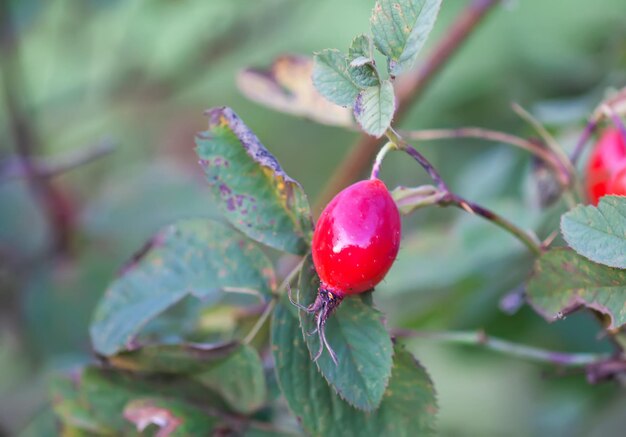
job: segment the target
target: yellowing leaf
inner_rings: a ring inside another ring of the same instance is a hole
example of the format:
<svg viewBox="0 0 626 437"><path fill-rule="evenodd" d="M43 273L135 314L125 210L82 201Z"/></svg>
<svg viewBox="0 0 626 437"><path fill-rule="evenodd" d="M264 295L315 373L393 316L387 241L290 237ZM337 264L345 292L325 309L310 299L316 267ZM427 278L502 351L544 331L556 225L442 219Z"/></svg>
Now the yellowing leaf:
<svg viewBox="0 0 626 437"><path fill-rule="evenodd" d="M268 69L245 68L237 75L237 85L241 92L248 98L258 103L278 111L309 119L323 124L349 127L355 125L349 109L334 104L323 97L315 88L312 81L313 62L312 58L298 55L282 55L275 59Z"/></svg>

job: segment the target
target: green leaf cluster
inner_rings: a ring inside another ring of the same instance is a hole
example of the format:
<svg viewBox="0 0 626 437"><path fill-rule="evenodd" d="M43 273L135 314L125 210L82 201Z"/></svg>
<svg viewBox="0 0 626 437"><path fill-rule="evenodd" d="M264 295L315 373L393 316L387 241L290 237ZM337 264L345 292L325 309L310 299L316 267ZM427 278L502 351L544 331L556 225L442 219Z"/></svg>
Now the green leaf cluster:
<svg viewBox="0 0 626 437"><path fill-rule="evenodd" d="M352 42L347 55L336 49L327 49L316 53L312 79L317 91L336 105L352 108L354 116L360 127L367 133L380 138L390 126L396 107L395 97L392 80L412 67L432 28L439 12L441 0L379 0L373 10L371 20L371 37L367 35L358 35ZM374 49L386 57L388 78L383 78L376 65Z"/></svg>

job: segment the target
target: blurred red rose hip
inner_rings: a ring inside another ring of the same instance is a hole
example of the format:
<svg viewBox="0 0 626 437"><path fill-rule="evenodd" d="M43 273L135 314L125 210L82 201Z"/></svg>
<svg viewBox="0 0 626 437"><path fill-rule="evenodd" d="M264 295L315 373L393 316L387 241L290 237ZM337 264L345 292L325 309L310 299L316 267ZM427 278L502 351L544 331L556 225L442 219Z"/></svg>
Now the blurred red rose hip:
<svg viewBox="0 0 626 437"><path fill-rule="evenodd" d="M626 167L626 142L622 134L617 128L612 127L605 130L595 145L587 165L585 186L589 200L592 204L597 205L600 198L607 194L618 194L613 191L620 188L619 181L613 182L613 181L619 171Z"/></svg>

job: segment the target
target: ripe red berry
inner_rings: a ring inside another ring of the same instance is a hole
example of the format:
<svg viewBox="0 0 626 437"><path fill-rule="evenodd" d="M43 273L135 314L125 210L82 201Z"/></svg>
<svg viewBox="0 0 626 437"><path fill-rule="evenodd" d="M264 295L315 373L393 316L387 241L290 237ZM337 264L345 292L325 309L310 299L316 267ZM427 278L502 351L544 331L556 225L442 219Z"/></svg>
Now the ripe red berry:
<svg viewBox="0 0 626 437"><path fill-rule="evenodd" d="M398 209L383 182L377 179L358 182L343 190L326 206L317 223L313 237L312 252L314 264L321 281L321 288L340 297L347 295L360 293L371 289L382 280L391 267L397 255L400 242L401 221Z"/></svg>
<svg viewBox="0 0 626 437"><path fill-rule="evenodd" d="M607 194L614 194L612 186L612 181L615 176L626 164L626 141L620 131L615 128L608 128L604 132L594 147L587 166L586 175L586 188L589 199L592 204L597 205L600 198Z"/></svg>
<svg viewBox="0 0 626 437"><path fill-rule="evenodd" d="M307 307L297 306L306 311L317 316L317 332L320 338L320 349L315 359L319 358L325 345L336 364L336 356L326 341L324 330L326 319L341 302L344 296L361 293L371 289L383 279L391 267L397 255L400 243L401 223L398 209L384 183L376 178L358 182L348 187L335 196L323 211L318 221L313 235L312 250L313 262L320 279L320 286L315 302Z"/></svg>

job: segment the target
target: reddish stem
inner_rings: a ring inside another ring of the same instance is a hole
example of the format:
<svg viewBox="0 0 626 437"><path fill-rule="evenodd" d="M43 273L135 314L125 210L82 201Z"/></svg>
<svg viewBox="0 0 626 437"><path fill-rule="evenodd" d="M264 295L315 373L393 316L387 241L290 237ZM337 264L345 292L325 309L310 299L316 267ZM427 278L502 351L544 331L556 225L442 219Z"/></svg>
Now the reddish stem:
<svg viewBox="0 0 626 437"><path fill-rule="evenodd" d="M586 145L597 126L597 120L593 119L588 122L579 139L571 155L570 159L573 165L575 166L583 151L585 146Z"/></svg>
<svg viewBox="0 0 626 437"><path fill-rule="evenodd" d="M439 173L425 157L412 146L402 139L398 133L393 130L393 128L388 128L386 134L390 141L394 143L398 148L411 156L418 162L429 175L435 184L438 190L445 195L437 202L442 205L453 205L462 209L469 213L478 215L492 222L513 235L523 243L534 255L539 256L542 252L542 248L535 236L521 229L505 218L488 209L467 200L457 195L450 190Z"/></svg>
<svg viewBox="0 0 626 437"><path fill-rule="evenodd" d="M2 54L5 60L0 77L0 85L4 94L7 112L8 123L21 165L30 187L35 197L40 203L43 213L46 217L54 239L52 248L55 252L64 253L69 250L69 243L72 231L72 221L67 212L65 197L45 176L41 175L33 159L33 155L40 148L41 144L30 119L23 108L21 96L21 79L23 75L19 68L19 53L15 26L11 18L10 10L5 10L0 25Z"/></svg>

